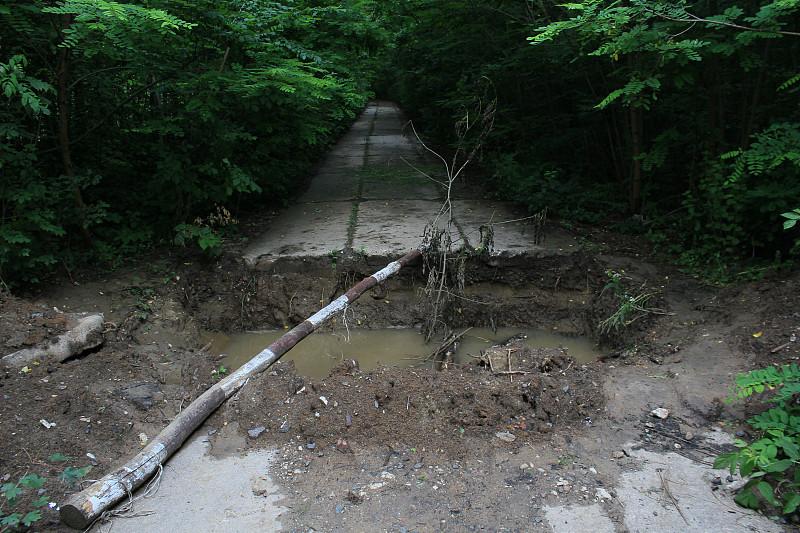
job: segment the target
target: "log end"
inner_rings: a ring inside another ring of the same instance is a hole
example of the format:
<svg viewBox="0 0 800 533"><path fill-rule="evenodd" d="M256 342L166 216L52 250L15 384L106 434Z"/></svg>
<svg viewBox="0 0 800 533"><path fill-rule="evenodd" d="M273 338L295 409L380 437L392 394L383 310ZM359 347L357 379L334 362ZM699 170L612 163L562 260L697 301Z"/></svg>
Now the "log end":
<svg viewBox="0 0 800 533"><path fill-rule="evenodd" d="M79 530L85 530L91 523L79 505L75 504L63 504L59 509L61 520L70 527Z"/></svg>

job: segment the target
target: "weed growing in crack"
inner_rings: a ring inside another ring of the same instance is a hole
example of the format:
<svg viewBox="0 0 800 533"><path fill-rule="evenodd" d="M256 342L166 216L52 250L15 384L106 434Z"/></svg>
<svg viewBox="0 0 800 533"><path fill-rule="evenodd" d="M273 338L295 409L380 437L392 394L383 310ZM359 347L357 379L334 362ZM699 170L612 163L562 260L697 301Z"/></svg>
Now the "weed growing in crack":
<svg viewBox="0 0 800 533"><path fill-rule="evenodd" d="M212 380L213 379L220 379L225 375L228 373L228 369L223 365L218 369L215 369L211 371Z"/></svg>

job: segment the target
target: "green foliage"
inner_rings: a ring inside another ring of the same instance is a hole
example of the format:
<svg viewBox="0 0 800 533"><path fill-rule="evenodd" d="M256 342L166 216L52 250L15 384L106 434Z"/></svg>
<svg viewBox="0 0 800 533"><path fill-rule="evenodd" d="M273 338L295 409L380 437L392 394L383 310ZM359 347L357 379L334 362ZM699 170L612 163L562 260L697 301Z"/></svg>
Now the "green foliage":
<svg viewBox="0 0 800 533"><path fill-rule="evenodd" d="M787 230L794 227L798 220L800 220L800 208L796 208L790 212L783 213L780 215L788 220L784 220L783 227L786 231Z"/></svg>
<svg viewBox="0 0 800 533"><path fill-rule="evenodd" d="M100 0L19 3L12 9L0 8L0 41L8 55L0 68L0 150L0 277L7 282L36 281L57 263L93 262L112 265L154 243L176 237L214 255L219 252L223 233L206 222L192 223L219 205L236 212L269 202L287 202L307 169L365 104L376 57L388 36L370 17L370 3L354 2L345 6L324 2L147 2L123 3ZM62 124L68 126L69 159L64 156ZM56 80L58 71L68 75L54 87L39 80ZM53 102L67 102L57 114Z"/></svg>
<svg viewBox="0 0 800 533"><path fill-rule="evenodd" d="M204 252L212 256L219 256L222 251L221 246L223 242L223 233L239 223L233 218L228 210L221 206L217 206L216 213L211 214L204 218L196 218L193 224L181 224L175 227L177 234L175 238L175 244L184 246L188 243L194 243Z"/></svg>
<svg viewBox="0 0 800 533"><path fill-rule="evenodd" d="M0 487L0 527L0 532L6 531L21 524L27 528L42 518L41 512L37 510L30 511L24 514L17 512L8 512L19 504L19 498L27 488L34 489L40 488L44 484L45 479L34 474L29 474L22 477L15 483L7 482ZM50 500L46 497L41 497L31 503L37 509L46 505Z"/></svg>
<svg viewBox="0 0 800 533"><path fill-rule="evenodd" d="M60 223L58 205L63 198L61 186L64 182L58 177L50 186L42 179L35 166L35 121L50 114L50 100L45 96L53 91L54 87L27 73L28 61L24 55L17 54L10 58L8 62L0 64L0 88L4 96L0 98L0 193L0 280L20 279L26 281L38 281L38 273L57 261L54 251L54 241L66 233Z"/></svg>
<svg viewBox="0 0 800 533"><path fill-rule="evenodd" d="M774 394L761 402L778 404L747 421L759 433L757 439L750 444L738 439L734 440L739 451L719 455L714 462L714 468L727 468L732 475L738 470L741 475L750 478L734 500L741 505L753 509L759 509L766 503L780 508L783 514L795 513L800 503L800 472L796 467L800 461L800 408L794 400L800 391L800 369L796 363L778 368L769 367L752 371L747 374L740 374L735 380L734 396L729 398L729 402L735 398L740 400L769 391Z"/></svg>
<svg viewBox="0 0 800 533"><path fill-rule="evenodd" d="M40 509L50 504L50 499L46 494L34 499L34 489L40 489L45 484L46 479L35 474L27 474L15 482L7 482L0 486L0 533L16 529L21 525L28 528L43 518ZM90 465L79 469L72 467L67 467L57 478L72 487L91 470L92 466ZM26 492L29 506L35 508L27 512L13 512L20 504L20 498L26 498ZM48 457L52 461L66 461L71 458L58 453Z"/></svg>
<svg viewBox="0 0 800 533"><path fill-rule="evenodd" d="M519 202L533 212L546 206L559 216L597 224L632 214L644 214L652 231L681 231L681 250L685 266L712 273L718 279L736 279L741 271L788 256L792 243L776 223L781 213L797 206L797 130L800 120L796 58L799 51L795 28L800 2L755 3L636 0L625 2L590 0L562 4L547 2L413 0L382 5L381 16L397 28L392 65L386 68L387 94L399 98L430 135L440 142L454 142L450 126L482 75L492 79L498 91L498 112L481 161L497 195ZM518 45L525 38L532 46Z"/></svg>
<svg viewBox="0 0 800 533"><path fill-rule="evenodd" d="M643 291L643 287L638 290L633 292L624 288L619 274L608 269L605 274L609 277L609 281L601 292L601 296L606 290L613 289L613 293L619 302L619 307L608 317L600 321L598 325L598 330L601 335L608 334L613 330L618 331L620 327L626 327L646 314L649 310L649 302L654 295Z"/></svg>
<svg viewBox="0 0 800 533"><path fill-rule="evenodd" d="M708 174L700 180L696 190L687 192L683 204L686 209L684 222L688 238L683 256L684 264L691 265L695 263L709 265L712 278L725 278L732 261L756 257L760 250L790 251L790 240L778 231L781 214L787 212L800 194L800 151L800 124L774 124L766 130L755 134L749 149L736 151L723 155L724 163L710 168Z"/></svg>

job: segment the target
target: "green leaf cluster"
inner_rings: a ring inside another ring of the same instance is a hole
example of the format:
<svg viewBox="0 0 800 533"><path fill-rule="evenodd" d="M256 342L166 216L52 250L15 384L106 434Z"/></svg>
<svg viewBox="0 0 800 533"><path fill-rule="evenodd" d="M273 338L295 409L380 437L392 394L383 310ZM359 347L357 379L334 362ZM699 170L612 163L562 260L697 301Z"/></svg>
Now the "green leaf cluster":
<svg viewBox="0 0 800 533"><path fill-rule="evenodd" d="M761 508L764 502L780 508L783 514L795 513L800 505L800 471L797 467L800 462L800 408L794 400L800 391L800 366L793 364L754 370L746 374L740 374L735 380L734 395L728 400L749 398L769 391L772 395L761 402L778 404L747 421L758 433L758 438L749 444L739 439L734 440L739 451L719 455L714 462L714 468L727 468L732 475L738 470L742 476L750 478L734 500L741 505L753 509Z"/></svg>
<svg viewBox="0 0 800 533"><path fill-rule="evenodd" d="M576 2L448 1L417 0L383 3L377 15L395 30L380 91L403 102L423 129L439 142L456 143L452 125L487 77L498 90L498 108L493 131L485 143L481 160L493 191L536 212L547 206L551 212L567 219L671 236L671 251L688 269L731 281L743 273L798 256L793 237L781 232L781 214L796 207L800 169L796 163L800 106L796 57L800 54L799 1L767 1L754 3L644 0L588 0ZM637 227L624 219L634 215L648 222Z"/></svg>
<svg viewBox="0 0 800 533"><path fill-rule="evenodd" d="M377 68L377 56L390 35L375 22L373 3L299 0L291 2L225 0L116 2L101 0L43 2L30 0L0 9L0 142L0 279L11 284L38 280L58 263L71 268L78 262L112 265L152 244L174 240L176 232L192 232L192 221L222 206L239 214L248 209L287 202L303 183L302 176L364 106ZM220 249L212 231L185 236L211 250Z"/></svg>

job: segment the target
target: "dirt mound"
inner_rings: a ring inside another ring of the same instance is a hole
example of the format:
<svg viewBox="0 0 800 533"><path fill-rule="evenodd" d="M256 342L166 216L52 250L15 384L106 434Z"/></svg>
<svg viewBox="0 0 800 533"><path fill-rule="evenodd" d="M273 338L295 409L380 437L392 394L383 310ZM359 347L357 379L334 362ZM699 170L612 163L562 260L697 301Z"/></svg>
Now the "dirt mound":
<svg viewBox="0 0 800 533"><path fill-rule="evenodd" d="M0 289L0 351L4 355L20 349L31 347L47 339L59 335L65 331L67 326L67 317L54 308L42 305L36 305L28 301L19 299Z"/></svg>
<svg viewBox="0 0 800 533"><path fill-rule="evenodd" d="M264 428L257 437L248 439L251 445L279 445L293 439L327 447L345 442L378 445L401 442L441 449L454 454L463 453L462 436L493 437L500 432L507 441L534 439L556 427L579 423L596 416L604 402L599 386L592 378L596 370L585 365L576 365L574 359L557 349L533 349L519 342L504 348L514 353L513 370L491 369L478 360L462 369L437 372L432 370L388 368L361 371L355 361L345 361L336 366L328 378L310 379L296 375L293 363L278 363L266 374L248 383L235 400L226 404L221 415L226 422L237 421L241 429Z"/></svg>

